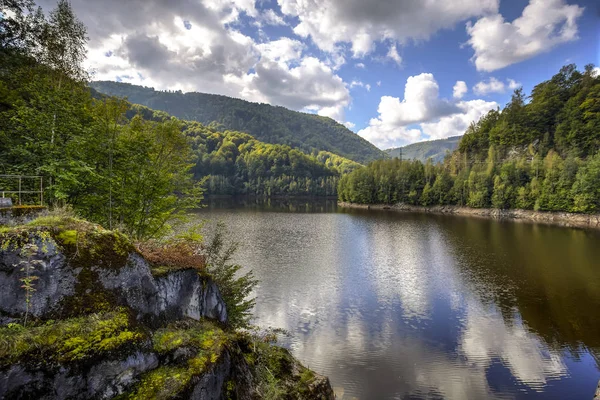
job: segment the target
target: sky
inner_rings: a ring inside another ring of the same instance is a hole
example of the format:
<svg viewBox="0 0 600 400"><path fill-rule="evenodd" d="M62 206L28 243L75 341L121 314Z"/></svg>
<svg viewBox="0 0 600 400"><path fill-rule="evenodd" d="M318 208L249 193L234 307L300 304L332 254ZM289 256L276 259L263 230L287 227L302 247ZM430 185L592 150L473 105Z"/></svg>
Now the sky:
<svg viewBox="0 0 600 400"><path fill-rule="evenodd" d="M214 0L70 0L78 18L86 24L89 38L87 66L96 80L115 80L166 90L194 91L226 95L331 117L382 149L463 134L467 127L488 111L506 105L515 88L522 87L527 95L534 86L556 74L563 65L574 63L582 70L587 63L600 64L600 0ZM52 8L56 1L43 0L39 3L46 9Z"/></svg>

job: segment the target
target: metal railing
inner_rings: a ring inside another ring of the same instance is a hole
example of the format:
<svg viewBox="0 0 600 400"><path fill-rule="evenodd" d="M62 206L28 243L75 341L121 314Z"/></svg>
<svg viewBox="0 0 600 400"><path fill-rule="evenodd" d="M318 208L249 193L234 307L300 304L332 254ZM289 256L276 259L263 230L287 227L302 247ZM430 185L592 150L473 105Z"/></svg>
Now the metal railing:
<svg viewBox="0 0 600 400"><path fill-rule="evenodd" d="M29 196L30 199L34 198L37 200L39 197L39 205L43 205L44 200L43 193L43 176L21 175L0 175L0 193L2 198L15 196L16 194L18 205L23 205L23 201L28 202L23 195L36 195L34 196ZM5 186L4 180L12 184ZM39 190L33 190L39 188Z"/></svg>

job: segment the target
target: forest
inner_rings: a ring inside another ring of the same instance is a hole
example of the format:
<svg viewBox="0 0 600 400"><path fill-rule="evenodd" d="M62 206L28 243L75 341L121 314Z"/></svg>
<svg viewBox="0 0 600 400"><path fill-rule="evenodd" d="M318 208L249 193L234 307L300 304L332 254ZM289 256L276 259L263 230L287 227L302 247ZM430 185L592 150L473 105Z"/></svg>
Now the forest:
<svg viewBox="0 0 600 400"><path fill-rule="evenodd" d="M194 165L191 170L197 181L206 180L205 187L207 194L222 195L285 196L336 196L339 177L354 170L362 165L338 155L324 151L315 151L311 154L306 154L299 150L286 145L264 143L243 132L216 129L218 124L214 123L207 126L194 121L178 121L181 126L181 130L188 139L192 150ZM164 112L154 110L135 104L126 113L131 119L140 114L144 119L162 123L171 120L177 120Z"/></svg>
<svg viewBox="0 0 600 400"><path fill-rule="evenodd" d="M587 65L583 71L578 71L575 65L566 65L550 79L535 86L528 97L519 88L515 91L509 103L501 110L493 110L469 127L460 141L458 149L447 156L442 163L435 164L430 160L424 164L419 161L403 161L396 159L376 161L341 178L338 190L339 200L365 204L376 203L405 203L415 205L456 205L477 208L518 209L591 213L600 211L600 77L595 73L593 65Z"/></svg>
<svg viewBox="0 0 600 400"><path fill-rule="evenodd" d="M327 151L360 163L366 163L384 157L384 153L372 144L335 121L331 118L289 110L283 107L254 103L225 96L192 92L187 94L180 91L157 91L152 88L117 82L95 81L90 85L100 92L108 95L127 98L130 102L140 104L153 109L164 111L178 118L200 122L206 125L216 122L215 128L222 130L226 129L245 132L266 143L287 145L307 153Z"/></svg>

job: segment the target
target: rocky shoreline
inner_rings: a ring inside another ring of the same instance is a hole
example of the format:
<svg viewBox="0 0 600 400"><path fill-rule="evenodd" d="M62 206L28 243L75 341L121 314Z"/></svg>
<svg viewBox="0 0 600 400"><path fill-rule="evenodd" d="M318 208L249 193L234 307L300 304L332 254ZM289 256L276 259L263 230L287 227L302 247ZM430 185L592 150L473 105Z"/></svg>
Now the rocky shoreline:
<svg viewBox="0 0 600 400"><path fill-rule="evenodd" d="M388 205L382 204L373 204L369 205L343 202L338 202L338 206L344 208L349 208L379 210L384 210L406 212L469 216L502 220L511 220L547 224L568 227L600 229L600 214L580 214L564 212L548 212L514 209L507 210L493 209L478 209L466 207L452 206L432 206L428 207L403 204Z"/></svg>

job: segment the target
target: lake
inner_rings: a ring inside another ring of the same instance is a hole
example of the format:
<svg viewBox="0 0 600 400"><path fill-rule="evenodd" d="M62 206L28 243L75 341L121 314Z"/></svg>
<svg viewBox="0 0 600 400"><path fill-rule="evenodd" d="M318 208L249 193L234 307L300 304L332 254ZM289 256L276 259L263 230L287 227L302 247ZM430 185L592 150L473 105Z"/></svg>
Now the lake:
<svg viewBox="0 0 600 400"><path fill-rule="evenodd" d="M292 335L281 342L307 366L329 377L339 399L522 399L592 399L600 374L600 232L477 218L345 209L337 208L335 201L283 201L261 202L246 200L239 202L215 201L196 214L196 219L223 220L241 246L234 260L253 271L261 283L256 290L256 324L286 329Z"/></svg>

